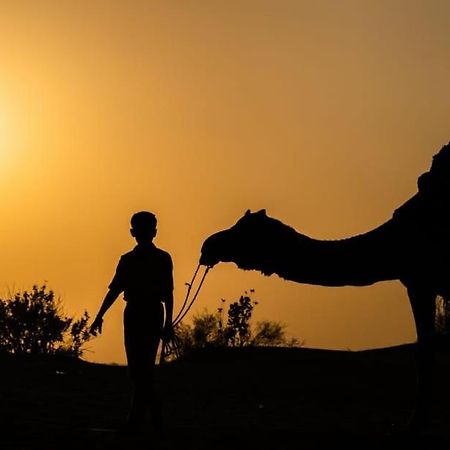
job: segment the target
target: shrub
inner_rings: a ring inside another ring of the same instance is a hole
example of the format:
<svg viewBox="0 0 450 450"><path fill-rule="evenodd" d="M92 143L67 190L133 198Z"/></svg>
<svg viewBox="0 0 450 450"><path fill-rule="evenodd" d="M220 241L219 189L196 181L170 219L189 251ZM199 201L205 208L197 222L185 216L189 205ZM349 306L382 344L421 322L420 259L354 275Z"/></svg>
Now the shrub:
<svg viewBox="0 0 450 450"><path fill-rule="evenodd" d="M226 316L226 323L223 317L224 307L219 307L216 314L211 314L207 310L193 317L192 325L180 324L175 328L179 354L186 354L192 350L208 347L227 347L260 346L300 346L304 344L295 338L286 339L285 325L275 321L267 321L258 322L253 330L251 325L252 311L259 302L251 300L251 295L255 291L250 289L250 294L246 292L236 301L230 304Z"/></svg>
<svg viewBox="0 0 450 450"><path fill-rule="evenodd" d="M251 343L256 346L274 346L297 347L303 346L304 342L299 340L296 338L287 339L285 331L286 326L280 322L272 321L262 321L256 323L255 331Z"/></svg>
<svg viewBox="0 0 450 450"><path fill-rule="evenodd" d="M18 292L6 299L0 299L0 350L13 354L40 354L45 355L64 354L79 357L83 354L83 346L91 337L87 325L89 318L89 314L85 311L79 321L65 315L62 308L62 302L59 298L55 298L54 292L47 289L46 285L40 286L34 285L30 291Z"/></svg>
<svg viewBox="0 0 450 450"><path fill-rule="evenodd" d="M239 300L230 304L228 311L228 318L226 327L224 333L227 344L232 347L240 347L248 345L251 341L251 333L250 322L254 306L249 295L246 293L241 296Z"/></svg>

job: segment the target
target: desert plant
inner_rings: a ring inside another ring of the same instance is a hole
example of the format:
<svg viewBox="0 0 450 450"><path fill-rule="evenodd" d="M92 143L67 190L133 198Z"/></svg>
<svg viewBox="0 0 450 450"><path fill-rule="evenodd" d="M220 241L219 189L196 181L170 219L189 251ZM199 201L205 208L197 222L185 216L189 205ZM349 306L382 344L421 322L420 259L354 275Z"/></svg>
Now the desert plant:
<svg viewBox="0 0 450 450"><path fill-rule="evenodd" d="M272 346L281 345L285 342L285 326L279 322L269 321L261 321L256 324L255 332L252 341L253 345L267 346L268 345Z"/></svg>
<svg viewBox="0 0 450 450"><path fill-rule="evenodd" d="M227 300L221 299L222 306L218 308L216 314L212 314L205 310L201 313L193 317L192 325L180 323L176 328L178 350L180 354L185 354L192 350L208 347L227 347L260 346L300 346L304 344L295 338L286 339L285 325L275 321L267 321L258 322L253 330L251 325L252 313L258 302L252 300L251 295L255 292L253 290L247 291L236 301L230 304L224 321L224 305Z"/></svg>
<svg viewBox="0 0 450 450"><path fill-rule="evenodd" d="M249 295L246 293L241 296L239 300L230 304L228 311L228 317L227 324L224 330L225 339L228 345L232 347L242 347L250 344L251 340L251 331L250 322L254 305Z"/></svg>
<svg viewBox="0 0 450 450"><path fill-rule="evenodd" d="M259 346L273 346L296 347L300 347L305 343L295 338L287 339L285 330L286 326L280 322L264 320L264 321L257 322L251 342L252 345Z"/></svg>
<svg viewBox="0 0 450 450"><path fill-rule="evenodd" d="M83 345L91 338L87 325L89 316L86 310L81 318L77 320L64 314L61 299L57 298L52 290L48 290L45 285L41 286L34 285L30 291L17 292L6 299L0 299L0 350L13 354L41 354L45 355L64 354L79 357L83 354Z"/></svg>
<svg viewBox="0 0 450 450"><path fill-rule="evenodd" d="M439 334L450 334L450 299L438 296L436 300L435 326L436 332Z"/></svg>
<svg viewBox="0 0 450 450"><path fill-rule="evenodd" d="M446 297L438 296L436 299L435 307L436 305L435 314L435 333L434 338L437 345L449 348L450 344L450 298Z"/></svg>

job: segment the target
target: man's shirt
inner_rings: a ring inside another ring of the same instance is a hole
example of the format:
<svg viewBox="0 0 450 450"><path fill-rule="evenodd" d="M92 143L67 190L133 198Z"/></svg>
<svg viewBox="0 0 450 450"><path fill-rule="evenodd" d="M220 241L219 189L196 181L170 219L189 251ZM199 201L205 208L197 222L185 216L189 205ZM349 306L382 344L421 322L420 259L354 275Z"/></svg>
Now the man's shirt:
<svg viewBox="0 0 450 450"><path fill-rule="evenodd" d="M124 292L124 299L131 304L146 306L152 304L156 305L165 300L172 295L173 287L173 278L172 274L173 268L171 256L166 252L156 247L153 243L147 244L139 244L131 251L121 256L116 271L115 275L108 288L117 292Z"/></svg>

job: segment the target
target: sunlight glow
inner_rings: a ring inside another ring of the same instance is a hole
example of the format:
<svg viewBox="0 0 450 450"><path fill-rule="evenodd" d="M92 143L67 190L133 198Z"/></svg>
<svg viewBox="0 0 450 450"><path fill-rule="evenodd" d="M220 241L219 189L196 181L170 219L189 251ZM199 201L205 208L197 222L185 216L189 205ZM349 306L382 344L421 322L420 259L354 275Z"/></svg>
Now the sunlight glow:
<svg viewBox="0 0 450 450"><path fill-rule="evenodd" d="M269 215L316 239L339 239L367 232L392 217L393 211L417 192L416 180L429 166L433 155L450 139L449 115L450 43L450 0L340 1L277 0L232 2L123 1L59 2L47 1L0 2L0 185L2 204L0 211L0 287L13 285L25 290L45 279L67 304L67 311L76 314L86 308L94 318L121 256L136 245L128 230L131 213L148 209L158 216L158 233L155 244L173 255L176 311L180 308L205 237L232 225L248 209L266 209ZM369 349L415 341L416 337L409 303L401 283L382 283L366 288L328 288L298 284L238 269L232 264L215 267L185 323L205 309L214 312L221 297L234 302L244 290L255 288L258 298L257 319L280 321L310 348ZM86 356L98 362L125 362L122 329L123 301L117 301L105 319L105 331Z"/></svg>

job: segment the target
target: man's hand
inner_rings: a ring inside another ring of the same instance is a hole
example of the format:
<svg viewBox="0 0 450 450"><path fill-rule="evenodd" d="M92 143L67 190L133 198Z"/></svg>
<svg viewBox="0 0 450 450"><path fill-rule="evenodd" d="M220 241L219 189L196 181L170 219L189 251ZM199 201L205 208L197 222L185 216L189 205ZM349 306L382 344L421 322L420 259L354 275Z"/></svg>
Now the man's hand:
<svg viewBox="0 0 450 450"><path fill-rule="evenodd" d="M93 336L97 336L97 334L101 334L102 332L103 319L102 318L97 316L93 322L90 328L90 332Z"/></svg>
<svg viewBox="0 0 450 450"><path fill-rule="evenodd" d="M168 325L166 325L163 330L162 336L162 340L165 342L167 342L173 339L175 335L174 330L172 324Z"/></svg>

